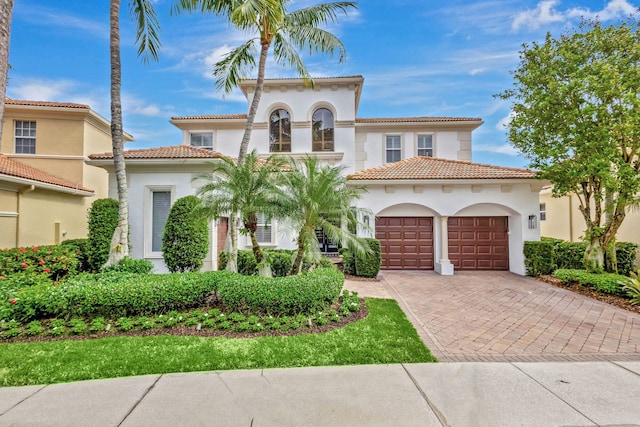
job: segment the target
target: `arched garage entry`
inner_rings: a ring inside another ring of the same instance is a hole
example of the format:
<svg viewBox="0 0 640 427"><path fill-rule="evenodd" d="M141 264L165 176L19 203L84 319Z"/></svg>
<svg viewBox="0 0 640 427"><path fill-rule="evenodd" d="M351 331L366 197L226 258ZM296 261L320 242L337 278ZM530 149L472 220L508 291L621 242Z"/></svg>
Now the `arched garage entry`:
<svg viewBox="0 0 640 427"><path fill-rule="evenodd" d="M448 249L449 259L455 270L509 270L509 248L510 232L509 217L517 213L510 208L494 204L477 204L465 208L448 218Z"/></svg>
<svg viewBox="0 0 640 427"><path fill-rule="evenodd" d="M434 232L433 225L436 212L423 206L415 204L400 204L385 209L376 214L376 238L381 242L382 269L399 269L434 270Z"/></svg>

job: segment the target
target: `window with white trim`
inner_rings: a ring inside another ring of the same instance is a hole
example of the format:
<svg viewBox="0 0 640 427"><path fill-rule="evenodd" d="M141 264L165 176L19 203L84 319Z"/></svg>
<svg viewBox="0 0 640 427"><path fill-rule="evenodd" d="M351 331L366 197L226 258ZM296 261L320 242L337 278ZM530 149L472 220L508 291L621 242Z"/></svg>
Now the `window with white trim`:
<svg viewBox="0 0 640 427"><path fill-rule="evenodd" d="M36 154L36 121L20 121L16 120L14 123L15 147L15 154Z"/></svg>
<svg viewBox="0 0 640 427"><path fill-rule="evenodd" d="M541 203L539 204L540 216L540 221L545 221L546 219L546 203Z"/></svg>
<svg viewBox="0 0 640 427"><path fill-rule="evenodd" d="M312 114L312 150L315 152L330 151L334 151L334 117L332 112L326 108L319 108Z"/></svg>
<svg viewBox="0 0 640 427"><path fill-rule="evenodd" d="M417 156L424 156L433 157L433 135L429 134L424 134L422 135L418 135L417 146Z"/></svg>
<svg viewBox="0 0 640 427"><path fill-rule="evenodd" d="M171 207L171 191L167 190L151 190L151 241L151 252L162 252L162 242L165 226Z"/></svg>
<svg viewBox="0 0 640 427"><path fill-rule="evenodd" d="M390 163L397 162L402 160L402 150L401 135L386 135L386 148L385 152L386 154L386 163Z"/></svg>
<svg viewBox="0 0 640 427"><path fill-rule="evenodd" d="M208 149L213 150L213 134L209 132L194 132L189 134L190 136L190 145L195 147Z"/></svg>
<svg viewBox="0 0 640 427"><path fill-rule="evenodd" d="M291 127L290 114L285 109L277 109L271 113L269 126L270 152L291 152Z"/></svg>
<svg viewBox="0 0 640 427"><path fill-rule="evenodd" d="M273 232L272 221L267 219L266 214L257 214L257 222L256 237L259 243L264 244L273 244Z"/></svg>

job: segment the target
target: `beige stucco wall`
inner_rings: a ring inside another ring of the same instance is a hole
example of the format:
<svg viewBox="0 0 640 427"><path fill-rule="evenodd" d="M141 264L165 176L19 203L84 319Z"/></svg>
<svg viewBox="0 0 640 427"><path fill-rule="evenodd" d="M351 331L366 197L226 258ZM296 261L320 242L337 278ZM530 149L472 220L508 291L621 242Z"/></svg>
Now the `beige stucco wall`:
<svg viewBox="0 0 640 427"><path fill-rule="evenodd" d="M0 189L0 248L15 247L16 237L17 213L17 192L13 191Z"/></svg>
<svg viewBox="0 0 640 427"><path fill-rule="evenodd" d="M541 236L546 237L551 237L558 238L569 241L580 241L584 234L586 227L584 219L579 210L579 203L576 196L567 196L559 198L552 198L550 189L545 189L540 192L540 203L546 203L546 221L540 221ZM631 242L640 244L640 210L631 210L627 214L617 234L617 241Z"/></svg>

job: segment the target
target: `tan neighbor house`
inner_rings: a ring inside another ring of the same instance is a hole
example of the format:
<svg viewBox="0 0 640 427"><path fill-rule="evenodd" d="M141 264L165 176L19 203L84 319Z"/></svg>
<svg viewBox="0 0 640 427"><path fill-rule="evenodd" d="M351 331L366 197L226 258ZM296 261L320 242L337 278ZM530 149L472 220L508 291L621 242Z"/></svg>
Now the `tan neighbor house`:
<svg viewBox="0 0 640 427"><path fill-rule="evenodd" d="M540 229L542 237L551 237L573 242L581 241L587 226L579 209L579 201L576 195L570 195L559 198L552 197L552 186L547 186L542 189L539 196L540 202ZM627 212L626 216L617 234L617 240L623 242L632 242L640 245L640 210L632 210Z"/></svg>
<svg viewBox="0 0 640 427"><path fill-rule="evenodd" d="M111 149L110 123L91 109L87 104L29 101L6 99L3 132L0 144L0 248L58 243L62 240L87 237L87 210L95 199L108 197L108 175L104 170L84 163L90 153ZM125 134L125 140L134 140L130 135Z"/></svg>

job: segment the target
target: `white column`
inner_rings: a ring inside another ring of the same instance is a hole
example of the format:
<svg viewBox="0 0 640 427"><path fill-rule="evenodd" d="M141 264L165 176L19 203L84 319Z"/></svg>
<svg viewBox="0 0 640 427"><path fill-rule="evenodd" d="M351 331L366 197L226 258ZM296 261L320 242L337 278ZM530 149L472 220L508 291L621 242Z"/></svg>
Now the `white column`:
<svg viewBox="0 0 640 427"><path fill-rule="evenodd" d="M442 275L453 275L454 271L454 268L450 261L448 257L448 216L440 216L440 254L441 254L439 262L435 263L435 268L436 272Z"/></svg>

